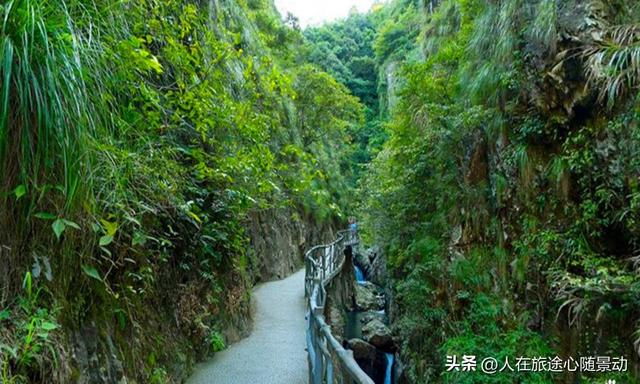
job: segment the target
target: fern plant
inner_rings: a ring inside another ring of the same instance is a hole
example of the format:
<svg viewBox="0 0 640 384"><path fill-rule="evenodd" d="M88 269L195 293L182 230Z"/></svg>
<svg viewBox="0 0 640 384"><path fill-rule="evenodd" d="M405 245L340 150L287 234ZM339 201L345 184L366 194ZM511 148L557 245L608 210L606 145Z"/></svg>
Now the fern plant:
<svg viewBox="0 0 640 384"><path fill-rule="evenodd" d="M638 89L640 85L640 24L631 24L609 27L602 39L598 39L584 50L582 54L585 60L585 71L589 86L597 90L600 103L605 101L609 108L613 107L620 98Z"/></svg>

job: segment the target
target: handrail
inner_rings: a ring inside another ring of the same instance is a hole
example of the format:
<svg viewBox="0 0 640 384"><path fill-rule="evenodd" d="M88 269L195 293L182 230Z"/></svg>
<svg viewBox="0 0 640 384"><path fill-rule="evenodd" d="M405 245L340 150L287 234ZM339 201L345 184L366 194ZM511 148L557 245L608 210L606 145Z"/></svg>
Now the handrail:
<svg viewBox="0 0 640 384"><path fill-rule="evenodd" d="M349 246L353 247L359 244L359 240L355 231L345 230L338 232L338 238L329 244L316 246L307 251L305 255L305 295L307 299L308 311L307 349L309 354L309 384L334 384L334 360L344 369L340 370L348 376L348 381L344 381L343 375L338 375L338 383L347 384L353 383L360 384L374 384L374 382L358 365L351 350L344 349L338 340L332 335L330 326L326 322L324 318L324 309L326 298L325 286L331 282L341 271L345 262L344 250Z"/></svg>

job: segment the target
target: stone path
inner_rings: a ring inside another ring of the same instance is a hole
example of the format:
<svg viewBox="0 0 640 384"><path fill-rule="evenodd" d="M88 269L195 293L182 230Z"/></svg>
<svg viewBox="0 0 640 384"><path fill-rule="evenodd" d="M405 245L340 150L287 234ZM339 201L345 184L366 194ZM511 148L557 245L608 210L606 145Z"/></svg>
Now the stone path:
<svg viewBox="0 0 640 384"><path fill-rule="evenodd" d="M198 366L194 374L186 383L191 384L306 384L308 380L308 370L305 335L306 330L304 292L304 269L283 280L263 284L254 289L253 298L257 305L253 332L249 337L216 354L213 359Z"/></svg>

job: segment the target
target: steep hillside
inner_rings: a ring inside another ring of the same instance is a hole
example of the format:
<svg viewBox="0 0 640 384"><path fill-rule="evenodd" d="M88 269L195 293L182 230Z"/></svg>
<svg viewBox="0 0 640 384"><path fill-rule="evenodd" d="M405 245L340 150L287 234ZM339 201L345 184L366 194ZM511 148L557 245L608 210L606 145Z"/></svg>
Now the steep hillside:
<svg viewBox="0 0 640 384"><path fill-rule="evenodd" d="M296 53L301 40L300 33L283 25L271 1L246 0L106 2L13 0L0 7L3 21L0 48L0 294L0 383L53 383L180 382L194 361L216 351L246 333L250 326L250 290L254 281L283 277L301 264L301 249L322 237L343 220L350 168L341 154L351 151L347 130L361 123L362 107L346 88L318 69L302 64ZM298 228L284 241L270 235Z"/></svg>
<svg viewBox="0 0 640 384"><path fill-rule="evenodd" d="M380 101L378 93L378 74L374 49L374 43L379 25L383 19L381 13L371 13L367 14L353 14L344 20L326 24L318 27L308 28L303 33L305 40L304 58L321 68L347 87L354 96L358 97L365 107L365 122L353 128L350 134L356 146L350 154L351 166L354 170L353 175L354 180L360 179L366 166L380 149L386 137L380 123Z"/></svg>
<svg viewBox="0 0 640 384"><path fill-rule="evenodd" d="M639 109L638 88L640 84L638 6L621 0L510 1L452 0L419 2L399 0L387 5L388 19L378 33L375 44L379 67L389 75L382 94L388 94L390 138L375 160L364 183L367 201L361 209L369 239L384 246L393 278L395 301L394 328L402 340L401 354L409 382L494 383L602 382L609 379L636 383L639 300L637 264L638 244ZM623 356L630 361L628 373L544 372L489 374L445 371L445 356L493 358L540 357Z"/></svg>
<svg viewBox="0 0 640 384"><path fill-rule="evenodd" d="M385 367L395 366L395 383L567 383L638 382L640 375L640 281L638 277L640 225L640 97L640 4L621 0L390 0L363 14L301 32L292 17L283 22L271 0L196 0L80 1L9 0L0 8L0 383L177 383L187 376L194 363L246 335L251 327L251 289L256 282L286 277L301 265L302 250L330 238L356 205L363 240L380 248L356 256L356 262L376 285L377 314L389 318L394 336L386 330ZM541 371L486 373L446 370L446 358L465 355L515 362L518 357L576 359L599 356L629 360L625 372Z"/></svg>

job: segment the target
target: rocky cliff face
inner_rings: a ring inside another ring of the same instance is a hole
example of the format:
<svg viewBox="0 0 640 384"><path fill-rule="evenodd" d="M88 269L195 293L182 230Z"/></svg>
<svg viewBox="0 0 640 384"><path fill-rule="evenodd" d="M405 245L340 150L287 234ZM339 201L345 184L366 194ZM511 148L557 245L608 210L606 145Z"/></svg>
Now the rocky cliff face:
<svg viewBox="0 0 640 384"><path fill-rule="evenodd" d="M426 60L415 65L408 57L402 73L405 77L390 125L395 131L377 160L381 165L369 184L378 186L370 205L374 213L370 227L388 254L397 310L392 319L403 335L402 349L412 383L449 379L442 369L444 356L453 351L469 354L472 345L481 346L474 352L496 354L536 346L538 353L568 356L592 356L607 352L628 356L631 365L637 365L637 264L631 264L638 247L638 160L638 64L638 9L619 1L585 0L567 2L510 0L497 2L471 1L443 1L424 15L421 40ZM545 382L570 382L606 379L601 376L568 373L562 377L544 377ZM632 374L618 377L623 381L638 381ZM397 9L406 9L407 2L397 1ZM469 377L468 382L482 382L482 378Z"/></svg>
<svg viewBox="0 0 640 384"><path fill-rule="evenodd" d="M172 358L164 362L164 368L156 368L158 376L168 377L173 382L179 382L188 376L191 368L199 357L208 354L206 327L198 321L198 312L202 322L220 315L221 308L205 301L207 288L195 282L190 282L179 287L167 283L162 292L173 299L168 302L159 301L153 305L145 306L145 326L156 331L159 340L164 340L164 347L172 352ZM248 252L251 262L249 269L254 283L283 278L302 267L303 253L313 245L325 243L334 238L334 225L330 223L318 223L311 217L303 218L290 209L276 209L253 213L246 225L250 241ZM74 367L70 372L60 372L61 377L72 377L74 382L83 384L127 382L129 375L125 359L135 359L135 351L148 349L156 342L149 342L143 337L148 330L142 329L129 332L129 340L124 340L116 326L103 324L97 321L92 321L71 333L67 358ZM252 285L240 276L232 274L224 301L234 306L223 309L225 313L218 323L218 329L226 344L234 343L249 335L252 325L252 303L247 292L251 290ZM150 358L159 359L162 352L152 353ZM200 340L195 345L189 340Z"/></svg>
<svg viewBox="0 0 640 384"><path fill-rule="evenodd" d="M329 222L318 223L314 218L297 212L289 208L282 208L252 212L247 226L251 247L250 252L253 269L253 281L267 281L284 278L302 267L304 260L304 253L313 246L327 243L333 240L337 225Z"/></svg>
<svg viewBox="0 0 640 384"><path fill-rule="evenodd" d="M333 335L341 342L345 337L345 328L347 321L346 316L346 312L355 309L355 289L353 257L352 249L345 251L345 262L341 271L327 287L327 299L325 305L325 315L327 322L331 327Z"/></svg>

